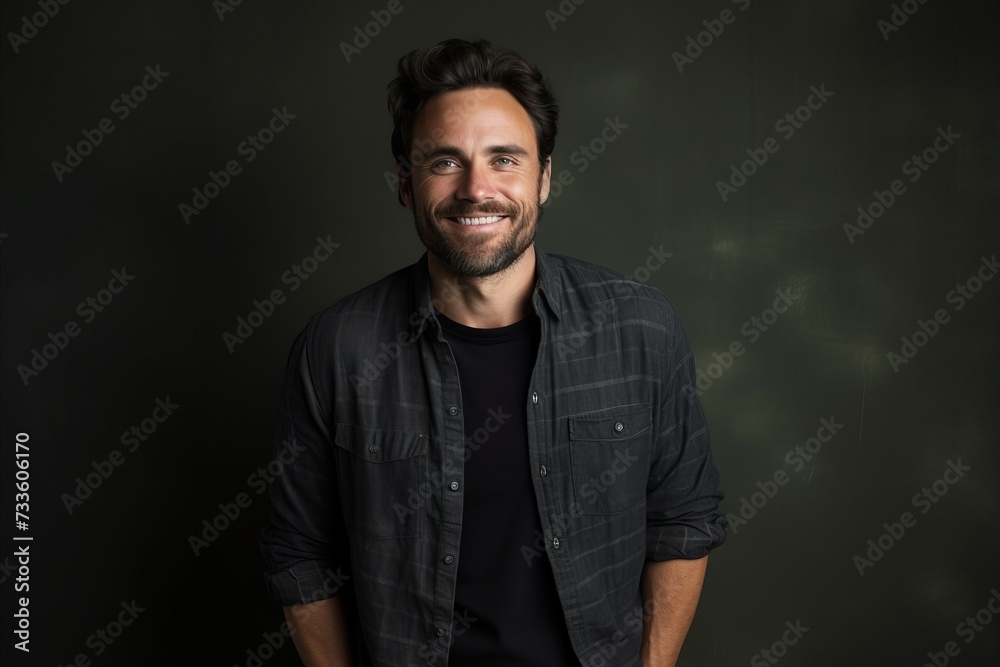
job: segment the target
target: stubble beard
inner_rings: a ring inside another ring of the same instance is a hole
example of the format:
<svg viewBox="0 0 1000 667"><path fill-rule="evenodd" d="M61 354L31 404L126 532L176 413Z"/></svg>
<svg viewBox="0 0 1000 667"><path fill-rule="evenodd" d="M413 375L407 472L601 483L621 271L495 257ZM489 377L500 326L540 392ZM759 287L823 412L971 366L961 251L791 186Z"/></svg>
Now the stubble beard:
<svg viewBox="0 0 1000 667"><path fill-rule="evenodd" d="M515 203L485 203L477 206L467 205L441 204L433 210L417 201L414 193L414 223L419 237L426 248L446 265L457 276L490 276L503 272L521 258L533 242L543 210L538 202L540 193L540 177L533 204L521 211ZM507 228L491 234L467 234L458 239L442 230L442 226L455 224L444 218L472 216L486 214L505 215Z"/></svg>

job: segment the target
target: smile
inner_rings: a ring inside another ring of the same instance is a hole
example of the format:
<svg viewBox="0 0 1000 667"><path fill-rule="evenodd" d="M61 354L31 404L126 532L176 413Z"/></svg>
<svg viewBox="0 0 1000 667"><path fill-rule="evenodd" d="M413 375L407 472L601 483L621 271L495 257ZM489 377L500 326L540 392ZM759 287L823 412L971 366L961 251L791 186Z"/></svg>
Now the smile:
<svg viewBox="0 0 1000 667"><path fill-rule="evenodd" d="M489 225L500 221L506 218L508 216L498 215L493 216L475 217L450 217L449 220L456 222L464 226L468 226Z"/></svg>

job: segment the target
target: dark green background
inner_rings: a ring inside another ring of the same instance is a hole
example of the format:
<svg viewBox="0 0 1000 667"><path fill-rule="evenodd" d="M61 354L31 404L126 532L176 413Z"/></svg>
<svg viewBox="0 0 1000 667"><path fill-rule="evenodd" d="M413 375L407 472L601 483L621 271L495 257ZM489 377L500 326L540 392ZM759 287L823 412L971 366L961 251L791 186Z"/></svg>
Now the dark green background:
<svg viewBox="0 0 1000 667"><path fill-rule="evenodd" d="M221 20L210 2L69 2L17 52L3 43L2 277L3 424L0 563L11 564L14 433L31 435L31 655L12 650L13 577L3 574L3 657L6 664L65 665L83 651L98 665L242 664L282 619L264 591L257 540L267 509L246 478L269 460L278 387L289 344L312 313L419 257L423 249L383 175L393 169L385 91L401 53L448 37L489 38L541 65L562 105L554 171L569 170L575 180L547 207L537 239L540 247L632 273L660 245L673 256L648 279L679 306L701 370L738 340L746 349L702 396L731 513L781 469L790 480L713 555L702 599L680 665L745 665L798 620L810 630L781 660L782 665L920 665L951 640L962 649L951 665L988 665L1000 650L998 618L966 645L955 626L982 608L998 585L998 282L993 279L958 312L945 296L998 250L998 88L995 3L928 1L885 41L877 23L893 12L890 2L754 2L744 11L727 0L674 3L587 0L552 29L545 10L558 11L558 1L485 3L403 0L403 10L348 64L339 46L386 3L280 3L246 0ZM70 516L60 497L119 445L119 436L167 396L181 407ZM123 265L137 278L26 387L16 371L40 347ZM237 154L237 144L266 124L276 106L297 118L187 226L177 207ZM50 165L110 113L109 104L158 64L170 75L70 174L58 182ZM274 288L284 288L289 300L231 355L221 336ZM187 538L242 491L255 501L197 558ZM905 511L916 512L917 523L862 577L851 560ZM904 178L906 193L852 245L842 228L896 178ZM326 236L342 245L299 290L289 293L280 276ZM724 203L715 185L770 136L780 149ZM896 373L886 357L941 307L952 319ZM85 641L132 599L147 610L98 658ZM671 56L728 7L736 19L680 73ZM961 136L916 183L901 173L903 162L931 145L940 126ZM924 515L910 499L958 459L972 469ZM823 417L845 425L799 473L785 462L785 454L814 435ZM821 85L835 94L787 141L773 126ZM740 330L772 303L779 288L796 303L753 343ZM629 126L582 172L572 153L598 137L608 117ZM19 0L0 9L5 36L39 7ZM288 644L267 665L298 664Z"/></svg>

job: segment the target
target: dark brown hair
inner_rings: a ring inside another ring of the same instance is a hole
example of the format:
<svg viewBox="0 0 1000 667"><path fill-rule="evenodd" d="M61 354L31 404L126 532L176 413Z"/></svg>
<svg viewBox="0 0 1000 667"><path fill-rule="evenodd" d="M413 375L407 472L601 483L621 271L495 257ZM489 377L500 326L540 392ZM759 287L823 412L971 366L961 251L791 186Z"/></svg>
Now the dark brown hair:
<svg viewBox="0 0 1000 667"><path fill-rule="evenodd" d="M539 157L543 166L553 150L557 131L558 107L548 83L539 69L511 50L493 45L485 40L471 42L459 39L450 39L414 50L398 59L398 76L388 84L388 105L394 124L391 140L392 153L397 163L409 175L412 124L416 116L429 99L443 92L477 87L503 88L516 98L532 119L537 140Z"/></svg>

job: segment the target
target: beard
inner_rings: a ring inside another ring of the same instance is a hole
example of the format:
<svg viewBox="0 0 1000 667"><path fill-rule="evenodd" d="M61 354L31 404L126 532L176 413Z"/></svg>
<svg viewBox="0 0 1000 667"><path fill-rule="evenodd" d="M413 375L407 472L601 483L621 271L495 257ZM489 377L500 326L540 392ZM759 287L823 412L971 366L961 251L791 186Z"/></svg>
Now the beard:
<svg viewBox="0 0 1000 667"><path fill-rule="evenodd" d="M519 259L533 243L542 211L539 200L541 175L534 199L528 206L522 208L516 203L485 202L479 205L447 203L438 205L433 210L414 199L413 215L418 236L426 248L446 265L455 275L483 277L497 274L507 269ZM508 216L500 230L490 233L457 234L448 232L447 227L455 223L445 219L453 217L469 217L478 215L499 215Z"/></svg>

